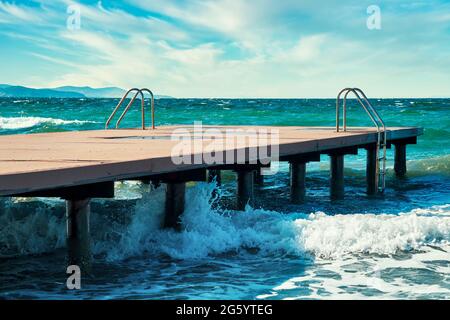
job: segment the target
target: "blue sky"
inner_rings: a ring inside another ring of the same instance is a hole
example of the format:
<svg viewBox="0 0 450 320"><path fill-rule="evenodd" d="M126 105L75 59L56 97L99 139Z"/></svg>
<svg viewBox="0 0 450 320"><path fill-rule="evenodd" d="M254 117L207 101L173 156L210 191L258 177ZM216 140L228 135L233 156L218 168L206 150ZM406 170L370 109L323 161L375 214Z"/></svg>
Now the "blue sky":
<svg viewBox="0 0 450 320"><path fill-rule="evenodd" d="M450 97L450 1L429 0L419 1L403 0L391 1L235 0L183 0L67 1L63 0L19 1L0 1L0 83L18 84L35 87L51 87L64 85L115 86L126 88L135 86L152 88L157 94L167 94L179 97L334 97L338 90L346 86L359 86L373 97ZM381 30L368 30L366 23L369 16L366 8L375 4L381 9ZM81 22L80 29L71 30L66 27L68 5L79 5Z"/></svg>

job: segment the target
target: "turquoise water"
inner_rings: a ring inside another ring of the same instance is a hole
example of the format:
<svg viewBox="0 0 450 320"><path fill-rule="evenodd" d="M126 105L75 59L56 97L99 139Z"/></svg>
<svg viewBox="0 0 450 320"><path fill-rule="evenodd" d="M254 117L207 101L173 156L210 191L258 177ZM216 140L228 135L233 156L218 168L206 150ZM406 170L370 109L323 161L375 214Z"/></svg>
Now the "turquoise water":
<svg viewBox="0 0 450 320"><path fill-rule="evenodd" d="M75 292L66 290L64 202L53 199L4 198L0 200L0 298L102 298L175 299L179 298L222 299L425 298L450 298L450 99L376 99L372 101L388 126L419 126L424 128L424 135L420 137L417 145L408 146L408 176L401 181L393 177L392 149L388 151L387 191L382 197L368 198L365 194L365 152L346 157L346 200L331 202L328 196L328 158L322 155L322 162L308 165L308 202L302 205L289 204L288 169L284 163L278 175L266 177L264 186L256 189L256 205L241 212L233 210L235 185L233 172L224 172L224 183L216 200L211 204L213 185L202 183L188 186L188 201L183 218L184 231L177 233L159 228L164 197L163 189L149 190L148 186L135 182L118 183L116 200L94 200L92 207L92 230L95 259L93 274L82 278L82 290ZM334 126L335 101L331 99L287 100L164 99L156 101L156 124L192 124L195 120L206 124L241 124ZM12 134L75 130L101 129L117 101L113 99L0 99L0 134ZM368 118L357 105L350 105L348 123L354 126L370 125ZM123 123L124 127L139 126L139 110L132 110Z"/></svg>

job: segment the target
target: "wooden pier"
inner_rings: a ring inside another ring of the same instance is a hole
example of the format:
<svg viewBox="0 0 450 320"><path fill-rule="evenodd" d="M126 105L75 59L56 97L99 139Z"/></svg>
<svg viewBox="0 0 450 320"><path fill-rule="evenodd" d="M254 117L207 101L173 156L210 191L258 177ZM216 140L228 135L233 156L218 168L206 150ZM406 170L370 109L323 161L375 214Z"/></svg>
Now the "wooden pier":
<svg viewBox="0 0 450 320"><path fill-rule="evenodd" d="M166 206L165 227L179 227L179 217L184 208L185 183L189 181L206 181L216 179L220 184L220 170L234 170L237 174L237 208L242 209L253 200L253 184L262 184L263 178L257 170L270 165L271 157L251 157L250 148L274 148L271 142L263 143L249 141L244 147L228 146L217 140L202 137L200 144L206 147L214 140L216 152L238 153L242 148L247 157L243 163L214 163L200 162L175 164L172 159L172 150L180 141L172 139L175 132L182 130L196 139L194 126L162 126L152 130L140 130L130 129L83 131L0 136L0 196L59 197L67 200L68 245L72 263L87 266L89 258L89 199L94 198L114 198L114 181L128 180L157 181L166 184ZM346 131L336 132L336 128L326 127L311 127L205 126L204 129L215 129L225 133L228 129L254 130L278 131L278 160L290 162L291 202L302 203L307 192L305 188L306 166L308 162L321 160L321 154L330 157L330 195L332 199L341 199L345 196L344 183L344 155L357 153L361 148L367 151L367 194L372 195L378 191L376 173L378 157L376 150L378 135L376 128L351 128ZM395 146L395 171L398 177L406 175L406 144L415 144L423 129L412 127L388 127L386 133L387 147ZM194 148L189 156L193 159L203 159L204 153L198 154Z"/></svg>

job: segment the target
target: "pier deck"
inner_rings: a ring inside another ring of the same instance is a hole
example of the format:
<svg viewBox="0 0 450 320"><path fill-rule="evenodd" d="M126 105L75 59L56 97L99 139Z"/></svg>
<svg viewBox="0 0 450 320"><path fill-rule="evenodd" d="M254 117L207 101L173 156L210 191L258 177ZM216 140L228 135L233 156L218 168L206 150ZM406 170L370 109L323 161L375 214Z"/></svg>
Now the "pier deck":
<svg viewBox="0 0 450 320"><path fill-rule="evenodd" d="M193 126L163 126L153 130L138 130L130 129L65 132L0 136L0 196L14 195L43 190L134 178L193 169L210 167L207 163L197 164L174 164L171 160L171 149L180 141L172 141L171 136L175 129L185 128L193 132ZM295 127L207 126L203 129L216 128L224 132L228 129L279 129L279 151L280 157L292 156L311 153L326 153L330 151L351 147L361 148L377 141L376 128L352 128L345 132L335 132L335 128L327 127ZM422 134L422 129L413 127L388 127L387 142L411 140ZM230 149L223 145L214 149L217 151ZM205 138L202 143L207 146L212 141ZM215 140L218 145L221 141ZM248 148L256 145L247 145Z"/></svg>

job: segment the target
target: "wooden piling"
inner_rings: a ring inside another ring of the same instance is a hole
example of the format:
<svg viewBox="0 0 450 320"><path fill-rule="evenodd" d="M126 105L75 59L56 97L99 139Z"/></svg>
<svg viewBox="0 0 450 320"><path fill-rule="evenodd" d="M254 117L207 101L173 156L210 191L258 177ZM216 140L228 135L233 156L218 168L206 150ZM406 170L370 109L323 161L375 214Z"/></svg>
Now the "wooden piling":
<svg viewBox="0 0 450 320"><path fill-rule="evenodd" d="M90 236L89 226L90 210L90 198L84 199L70 199L66 200L67 235L68 257L68 261L69 265L75 265L79 266L82 272L89 272L91 269L91 259Z"/></svg>
<svg viewBox="0 0 450 320"><path fill-rule="evenodd" d="M394 144L395 148L394 165L394 170L397 177L402 178L406 175L407 170L406 163L406 144L399 143L395 143L397 144Z"/></svg>
<svg viewBox="0 0 450 320"><path fill-rule="evenodd" d="M244 210L247 204L252 205L254 204L254 177L253 170L237 170L237 210Z"/></svg>
<svg viewBox="0 0 450 320"><path fill-rule="evenodd" d="M330 195L331 199L336 200L344 198L344 155L340 154L335 155L330 155Z"/></svg>
<svg viewBox="0 0 450 320"><path fill-rule="evenodd" d="M378 180L376 166L377 168L377 157L378 157L376 144L372 144L366 148L367 153L366 154L366 185L367 183L366 193L369 195L373 195L377 194L378 190Z"/></svg>
<svg viewBox="0 0 450 320"><path fill-rule="evenodd" d="M292 203L297 204L303 203L305 200L305 188L306 166L306 162L290 162L290 198Z"/></svg>
<svg viewBox="0 0 450 320"><path fill-rule="evenodd" d="M258 169L254 171L254 184L260 186L260 187L263 186L264 182L264 177L261 173L261 169Z"/></svg>
<svg viewBox="0 0 450 320"><path fill-rule="evenodd" d="M164 223L164 228L169 228L180 229L180 215L184 212L185 202L185 182L171 182L166 184L165 214Z"/></svg>

